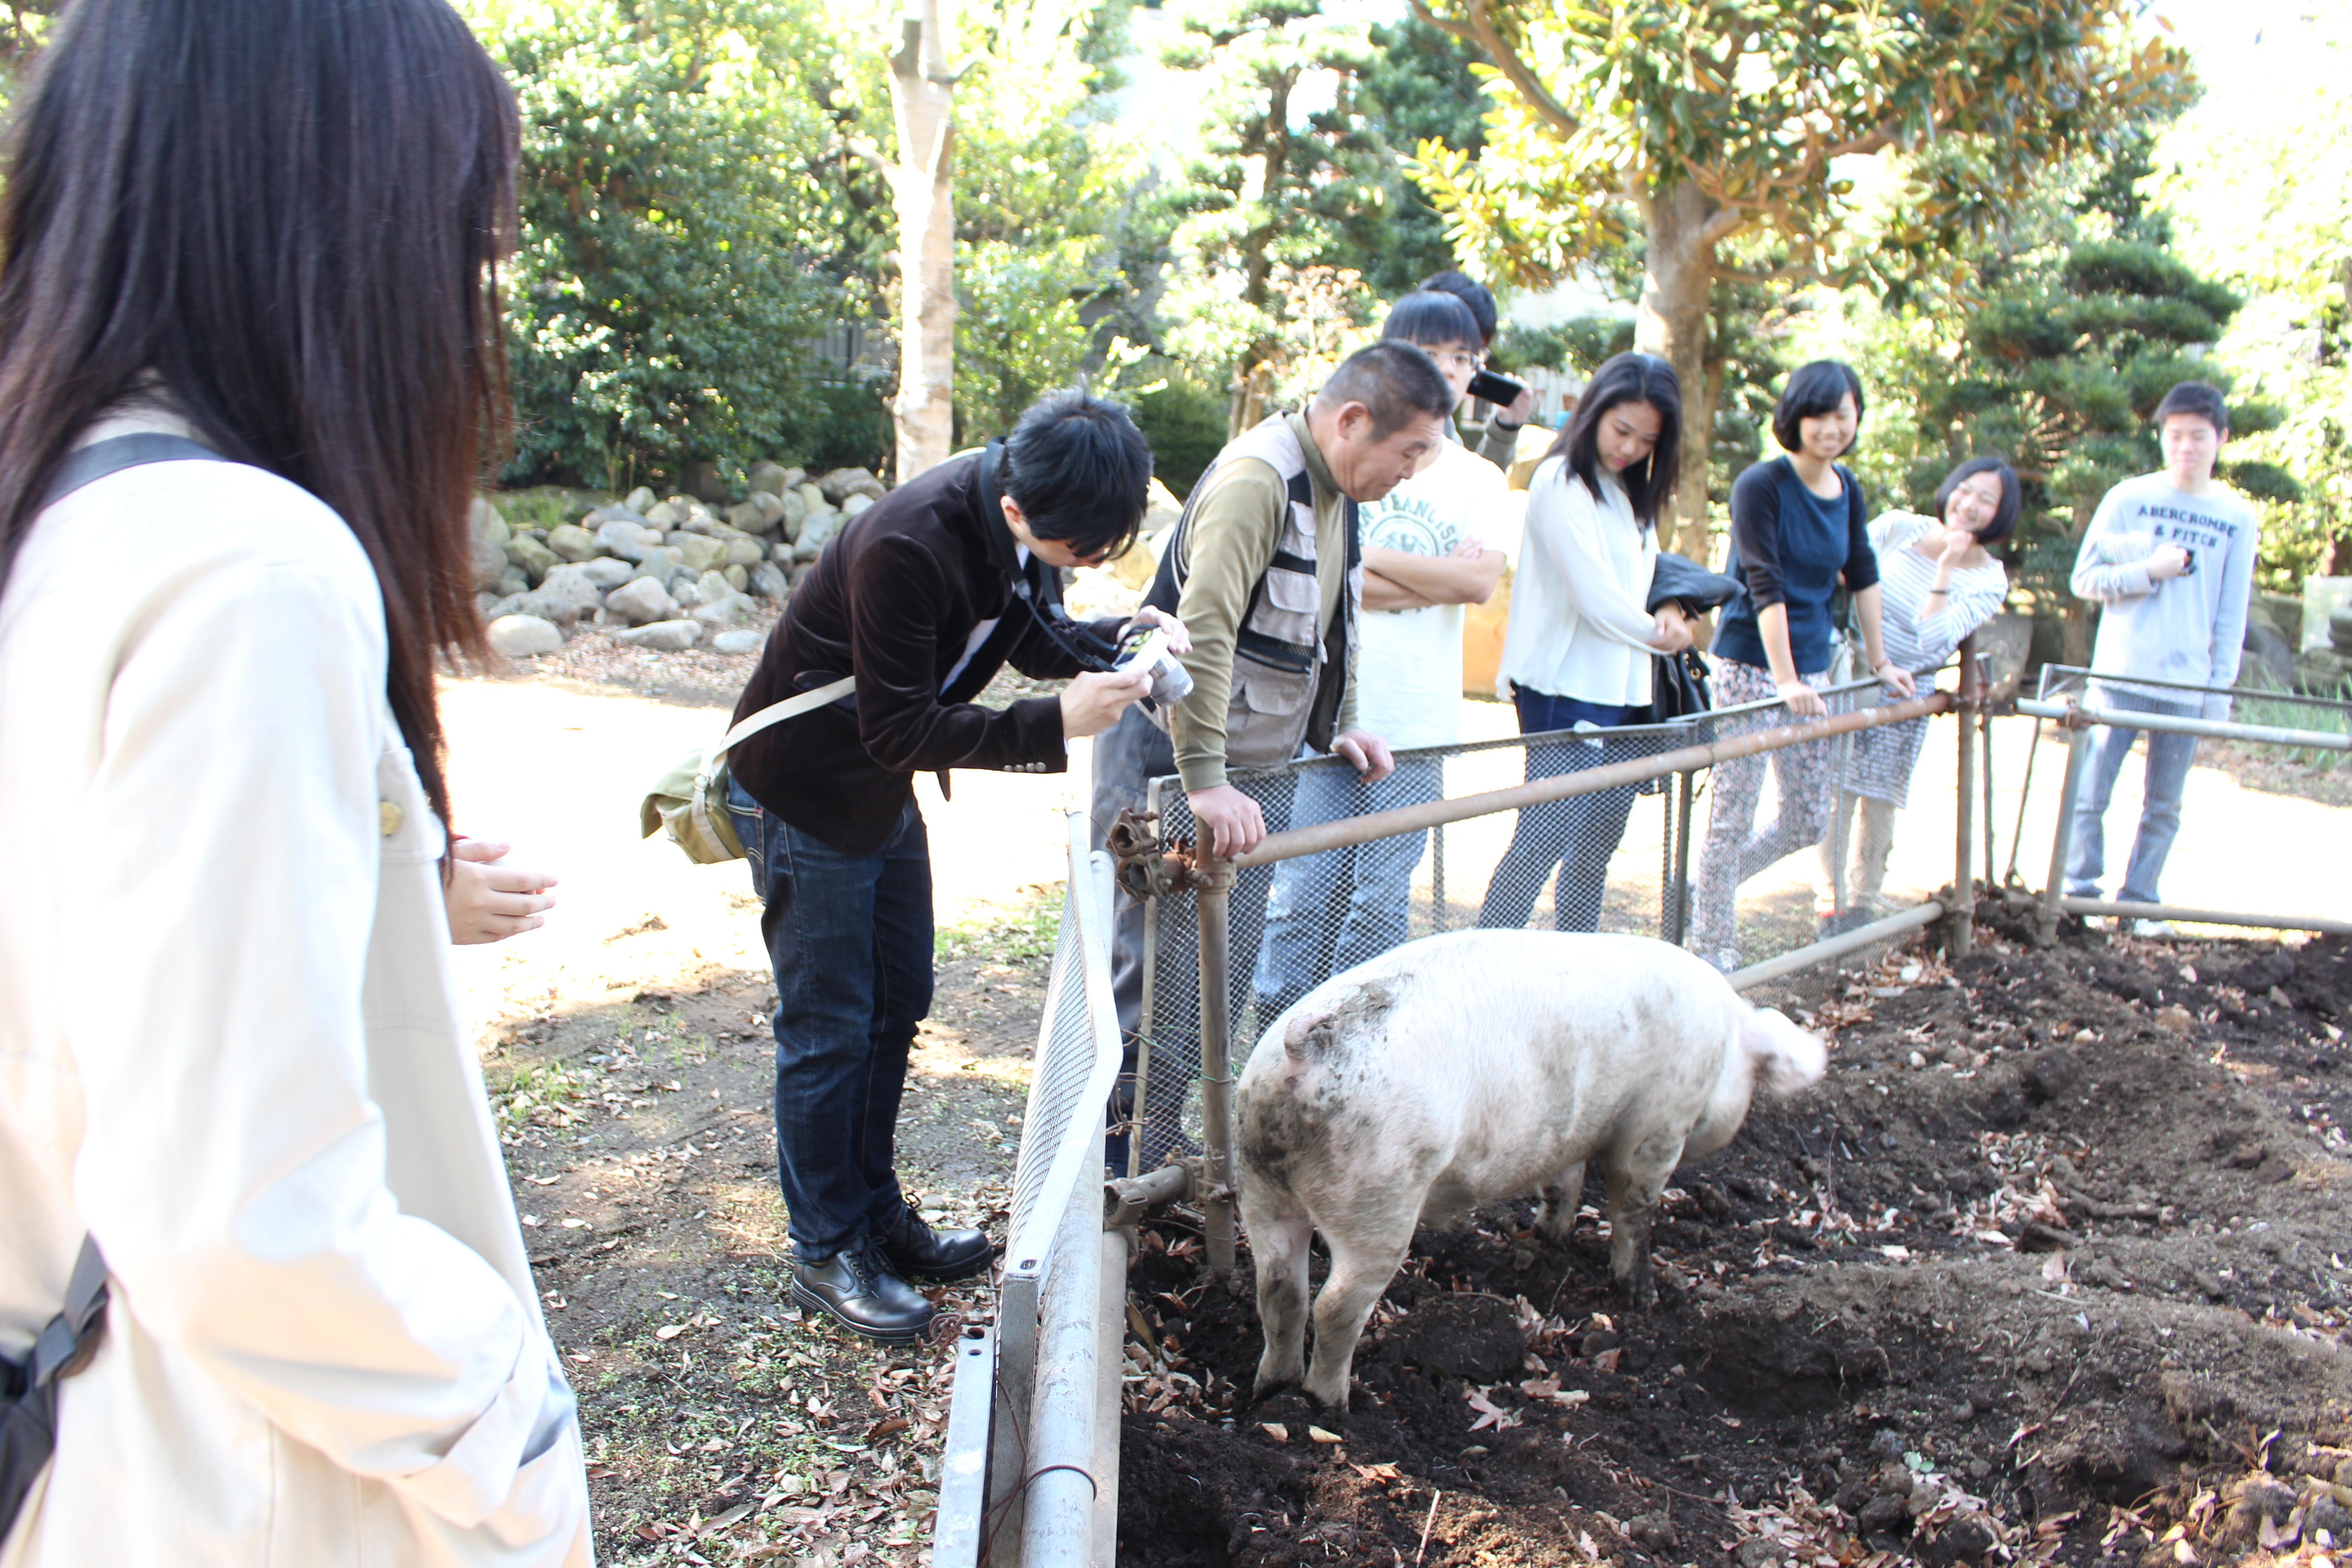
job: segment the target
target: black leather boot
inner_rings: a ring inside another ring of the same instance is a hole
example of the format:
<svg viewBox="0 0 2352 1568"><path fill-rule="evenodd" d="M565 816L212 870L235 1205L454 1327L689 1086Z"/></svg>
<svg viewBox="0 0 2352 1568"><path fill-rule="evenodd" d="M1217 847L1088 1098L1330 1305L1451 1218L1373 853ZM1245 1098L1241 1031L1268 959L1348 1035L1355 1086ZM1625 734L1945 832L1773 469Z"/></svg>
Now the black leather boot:
<svg viewBox="0 0 2352 1568"><path fill-rule="evenodd" d="M887 1342L904 1342L920 1339L929 1329L937 1309L890 1268L879 1237L868 1236L830 1258L815 1261L795 1260L790 1294L797 1305L822 1313L863 1337Z"/></svg>
<svg viewBox="0 0 2352 1568"><path fill-rule="evenodd" d="M994 1247L983 1231L975 1229L934 1230L910 1205L883 1235L883 1248L890 1267L904 1278L944 1284L962 1280L986 1273L993 1262Z"/></svg>

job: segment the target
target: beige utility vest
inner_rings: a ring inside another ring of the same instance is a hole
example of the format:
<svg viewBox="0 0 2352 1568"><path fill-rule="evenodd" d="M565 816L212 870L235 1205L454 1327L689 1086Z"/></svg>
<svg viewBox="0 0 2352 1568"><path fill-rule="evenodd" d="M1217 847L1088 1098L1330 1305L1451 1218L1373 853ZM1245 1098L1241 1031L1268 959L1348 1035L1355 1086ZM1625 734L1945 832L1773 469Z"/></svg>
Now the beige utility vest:
<svg viewBox="0 0 2352 1568"><path fill-rule="evenodd" d="M1218 467L1234 458L1255 458L1269 465L1285 483L1288 500L1270 563L1254 585L1235 633L1235 660L1225 726L1225 761L1229 769L1265 769L1289 763L1306 743L1318 752L1328 751L1359 639L1357 607L1360 604L1363 571L1357 501L1343 498L1347 575L1332 626L1321 628L1314 486L1304 448L1288 416L1273 415L1226 446L1195 483L1145 602L1174 616L1182 593L1187 528ZM1169 727L1168 709L1160 705L1150 716L1163 731Z"/></svg>

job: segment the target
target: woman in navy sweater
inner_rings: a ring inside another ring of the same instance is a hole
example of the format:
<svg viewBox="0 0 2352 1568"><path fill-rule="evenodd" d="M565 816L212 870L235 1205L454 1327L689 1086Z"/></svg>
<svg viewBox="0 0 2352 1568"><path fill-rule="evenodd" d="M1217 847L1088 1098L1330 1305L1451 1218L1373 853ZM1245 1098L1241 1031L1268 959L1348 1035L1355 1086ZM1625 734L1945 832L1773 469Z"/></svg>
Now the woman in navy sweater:
<svg viewBox="0 0 2352 1568"><path fill-rule="evenodd" d="M1908 697L1913 679L1886 657L1882 642L1877 559L1865 532L1866 505L1859 481L1838 459L1852 446L1864 405L1856 373L1839 361L1818 361L1801 368L1787 382L1774 415L1772 431L1787 454L1752 465L1733 484L1731 548L1725 570L1744 586L1725 607L1711 647L1716 702L1726 707L1778 698L1794 719L1823 715L1832 649L1832 595L1842 579L1851 592L1872 668L1889 689ZM1765 766L1764 755L1734 759L1715 768L1707 830L1696 881L1693 948L1727 973L1738 966L1734 906L1738 885L1789 855L1820 842L1828 824L1834 782L1830 742L1822 741L1773 752L1780 809L1774 822L1757 831L1754 819Z"/></svg>

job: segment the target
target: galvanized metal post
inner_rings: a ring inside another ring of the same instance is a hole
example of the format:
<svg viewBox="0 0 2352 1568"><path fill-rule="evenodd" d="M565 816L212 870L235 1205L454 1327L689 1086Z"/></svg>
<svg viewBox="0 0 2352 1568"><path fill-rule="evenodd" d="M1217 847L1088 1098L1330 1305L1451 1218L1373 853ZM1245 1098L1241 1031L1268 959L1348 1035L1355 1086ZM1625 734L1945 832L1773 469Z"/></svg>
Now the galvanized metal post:
<svg viewBox="0 0 2352 1568"><path fill-rule="evenodd" d="M1091 1199L1091 1184L1082 1184L1079 1196L1067 1203L1052 1242L1052 1263L1045 1283L1028 1447L1024 1459L1025 1497L1019 1533L1021 1562L1034 1568L1083 1568L1091 1563L1101 1485L1094 1471L1097 1456L1095 1424L1099 1404L1097 1359L1102 1341L1095 1318L1104 1257L1098 1206ZM1097 1131L1088 1169L1098 1171L1102 1164L1102 1135Z"/></svg>
<svg viewBox="0 0 2352 1568"><path fill-rule="evenodd" d="M1675 816L1677 823L1670 895L1673 915L1668 941L1678 947L1686 940L1689 911L1686 890L1688 887L1696 772L1685 769L1677 774Z"/></svg>
<svg viewBox="0 0 2352 1568"><path fill-rule="evenodd" d="M2071 847L2076 797L2081 784L2091 731L2089 725L2067 726L2069 752L2061 789L2049 870L2036 924L2039 940L2045 943L2054 940L2063 890L2065 867Z"/></svg>
<svg viewBox="0 0 2352 1568"><path fill-rule="evenodd" d="M1202 1197L1207 1259L1213 1272L1230 1276L1235 1261L1231 1054L1229 913L1235 872L1230 860L1204 856L1200 862L1196 900L1199 973L1201 997L1199 1040L1204 1152L1210 1189Z"/></svg>
<svg viewBox="0 0 2352 1568"><path fill-rule="evenodd" d="M1982 690L1972 631L1960 644L1958 692L1954 710L1958 727L1958 783L1956 810L1956 848L1953 899L1948 913L1947 951L1954 963L1967 958L1971 951L1975 892L1971 861L1976 788L1975 769L1977 755L1971 726L1978 721Z"/></svg>
<svg viewBox="0 0 2352 1568"><path fill-rule="evenodd" d="M1097 1397L1095 1424L1095 1456L1092 1473L1097 1488L1091 1556L1093 1568L1114 1568L1116 1561L1120 1437L1127 1301L1127 1275L1131 1258L1127 1231L1105 1229L1099 1242L1101 1256L1097 1322L1098 1343L1097 1357Z"/></svg>

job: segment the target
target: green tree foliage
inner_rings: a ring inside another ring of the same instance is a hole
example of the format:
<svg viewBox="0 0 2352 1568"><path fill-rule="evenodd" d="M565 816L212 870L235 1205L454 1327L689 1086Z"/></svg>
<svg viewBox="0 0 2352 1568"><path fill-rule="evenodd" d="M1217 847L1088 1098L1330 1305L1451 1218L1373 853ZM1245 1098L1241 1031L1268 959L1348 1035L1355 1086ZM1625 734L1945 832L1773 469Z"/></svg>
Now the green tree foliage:
<svg viewBox="0 0 2352 1568"><path fill-rule="evenodd" d="M1433 142L1421 149L1420 175L1462 251L1513 279L1536 283L1564 276L1638 231L1645 240L1639 342L1674 362L1686 389L1714 384L1705 367L1715 280L1741 271L1728 245L1767 235L1787 248L1781 274L1886 284L1948 268L1961 237L1999 211L2040 169L2105 133L2127 112L2179 97L2184 68L2170 49L2134 40L2135 8L2124 0L1934 0L1894 8L1852 0L1620 0L1567 7L1515 0L1414 0L1418 14L1477 47L1491 63L1495 103L1479 158ZM1875 233L1853 233L1853 185L1840 160L1936 142L1969 147L1975 167L1968 183L1922 187ZM1684 547L1694 545L1706 489L1708 442L1685 442Z"/></svg>
<svg viewBox="0 0 2352 1568"><path fill-rule="evenodd" d="M2291 592L2307 574L2352 574L2352 15L2321 10L2305 18L2311 36L2299 41L2301 80L2263 79L2263 100L2200 105L2162 139L2152 185L2179 220L2181 254L2251 296L2221 342L2222 355L2245 373L2245 383L2284 409L2278 426L2233 442L2232 458L2275 462L2297 481L2299 498L2264 505L2263 574L2266 586Z"/></svg>
<svg viewBox="0 0 2352 1568"><path fill-rule="evenodd" d="M801 458L822 439L829 406L816 387L811 342L843 310L844 283L826 268L856 244L865 220L841 175L839 144L820 106L830 85L807 66L831 58L809 16L775 0L578 0L557 8L480 5L477 23L515 82L523 122L520 245L510 267L511 381L519 416L514 479L582 478L618 487L646 477L677 478L697 463L726 470L759 457Z"/></svg>

